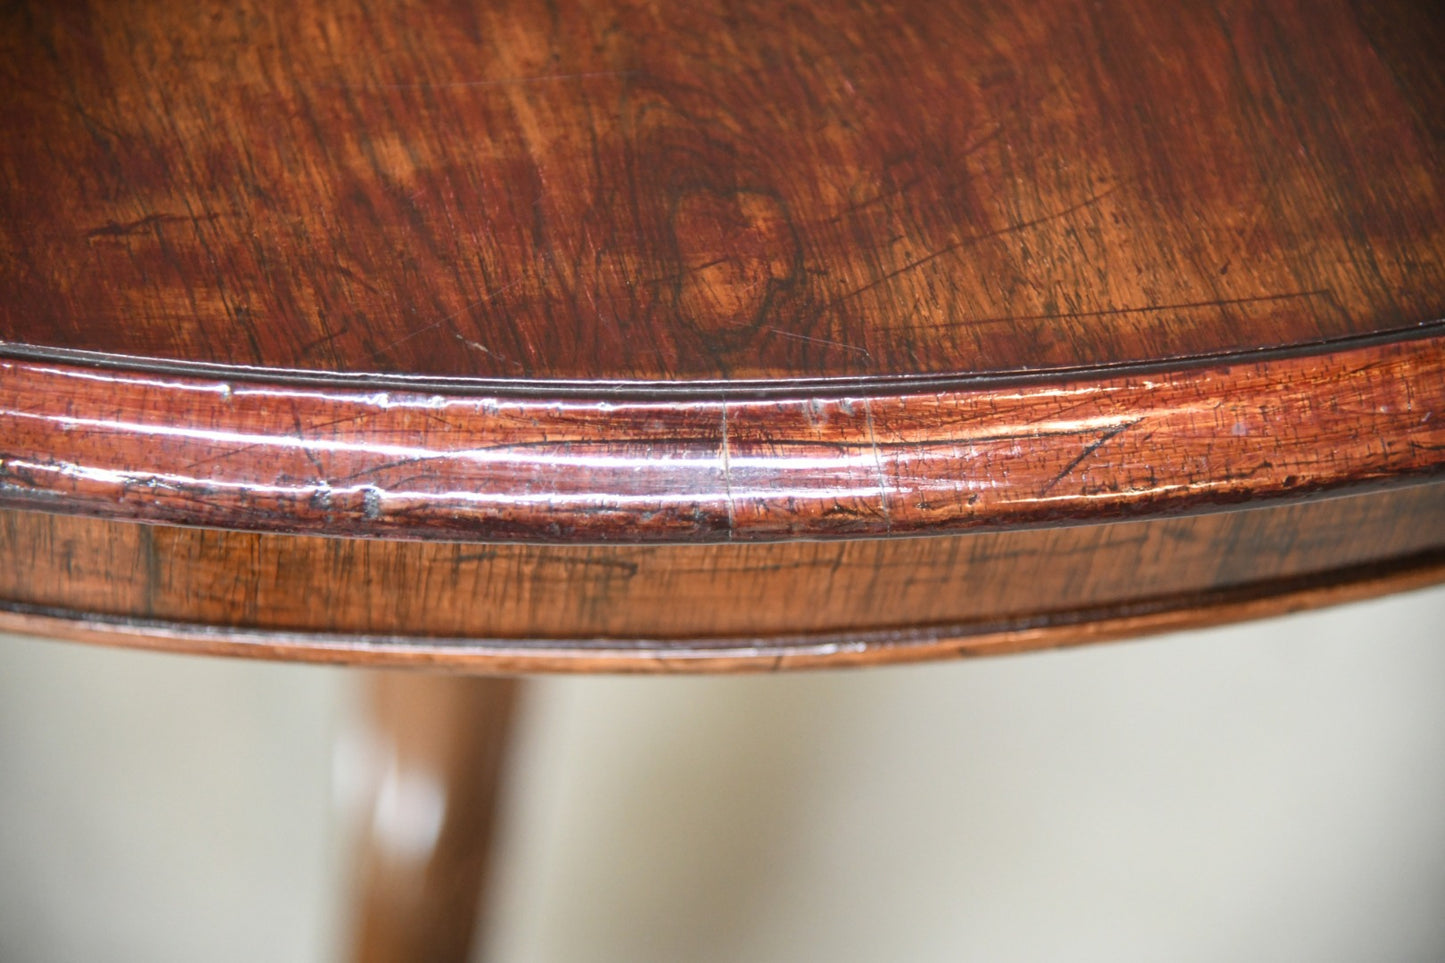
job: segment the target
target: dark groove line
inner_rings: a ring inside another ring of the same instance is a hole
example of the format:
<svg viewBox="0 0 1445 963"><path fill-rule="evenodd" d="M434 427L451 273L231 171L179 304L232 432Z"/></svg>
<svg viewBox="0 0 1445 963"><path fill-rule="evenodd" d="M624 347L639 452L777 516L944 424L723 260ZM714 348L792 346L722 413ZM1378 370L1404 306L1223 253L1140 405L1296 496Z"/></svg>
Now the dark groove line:
<svg viewBox="0 0 1445 963"><path fill-rule="evenodd" d="M0 358L83 366L104 370L293 387L325 387L361 391L387 390L478 397L613 401L677 400L682 401L823 400L1013 387L1133 375L1144 376L1318 355L1380 345L1445 337L1445 318L1376 332L1237 351L1183 355L1159 361L1042 368L983 373L951 373L830 378L651 381L544 379L528 380L443 377L378 373L348 373L193 362L0 341Z"/></svg>

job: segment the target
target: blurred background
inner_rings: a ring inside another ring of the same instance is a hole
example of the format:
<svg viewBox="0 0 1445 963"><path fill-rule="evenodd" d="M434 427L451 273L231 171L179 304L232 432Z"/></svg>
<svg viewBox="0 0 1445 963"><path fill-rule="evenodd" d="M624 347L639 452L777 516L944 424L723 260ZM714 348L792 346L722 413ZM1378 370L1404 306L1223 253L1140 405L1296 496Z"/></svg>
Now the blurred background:
<svg viewBox="0 0 1445 963"><path fill-rule="evenodd" d="M1073 650L947 664L767 677L541 679L530 686L513 754L486 940L477 959L530 963L825 960L832 961L1445 961L1445 587L1388 599L1235 627ZM0 636L0 960L10 963L65 961L333 961L344 944L349 828L355 818L347 759L361 708L361 672L110 650Z"/></svg>

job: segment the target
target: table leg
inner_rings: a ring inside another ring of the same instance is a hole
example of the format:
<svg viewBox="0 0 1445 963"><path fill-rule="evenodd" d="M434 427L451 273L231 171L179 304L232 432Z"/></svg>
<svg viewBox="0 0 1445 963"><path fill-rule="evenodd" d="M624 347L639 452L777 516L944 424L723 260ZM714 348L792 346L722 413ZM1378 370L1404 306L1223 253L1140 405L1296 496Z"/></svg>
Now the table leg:
<svg viewBox="0 0 1445 963"><path fill-rule="evenodd" d="M398 963L402 961L467 961L483 896L503 756L520 684L515 680L392 671L373 673L369 681L367 730L372 777L358 842L351 927L351 958L359 963Z"/></svg>

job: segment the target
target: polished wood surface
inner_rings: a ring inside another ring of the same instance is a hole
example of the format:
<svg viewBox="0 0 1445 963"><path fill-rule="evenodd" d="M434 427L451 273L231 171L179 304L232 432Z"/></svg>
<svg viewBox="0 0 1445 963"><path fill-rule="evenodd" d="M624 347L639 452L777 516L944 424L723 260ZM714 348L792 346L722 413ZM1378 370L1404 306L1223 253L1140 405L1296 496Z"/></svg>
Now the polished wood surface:
<svg viewBox="0 0 1445 963"><path fill-rule="evenodd" d="M470 958L486 893L487 870L507 742L517 699L517 681L380 671L369 674L365 737L377 769L355 858L351 959L360 963L423 961L427 963L463 963Z"/></svg>
<svg viewBox="0 0 1445 963"><path fill-rule="evenodd" d="M457 664L473 670L733 668L879 661L1047 644L1219 618L1422 581L1438 571L1445 453L1445 9L1425 0L1179 3L986 0L644 3L631 0L76 2L8 4L0 16L0 534L10 567L0 578L5 619L63 634L288 657Z"/></svg>
<svg viewBox="0 0 1445 963"><path fill-rule="evenodd" d="M440 543L340 539L163 527L25 512L0 512L0 554L15 563L0 572L0 626L105 642L224 654L367 664L421 664L481 671L732 671L882 663L1039 648L1261 615L1417 585L1445 577L1445 483L1210 515L937 537L704 545L573 546Z"/></svg>
<svg viewBox="0 0 1445 963"><path fill-rule="evenodd" d="M1435 0L811 0L548 0L15 0L0 18L0 629L194 652L505 673L539 671L729 671L871 664L1038 648L1264 615L1445 580L1445 9ZM378 683L376 727L392 762L361 865L358 959L464 959L479 888L510 683L396 677ZM442 793L435 821L386 823L406 779Z"/></svg>
<svg viewBox="0 0 1445 963"><path fill-rule="evenodd" d="M1141 362L1399 329L1445 316L1445 131L1440 60L1445 30L1436 0L1110 0L980 0L767 2L268 0L209 2L37 0L4 5L0 22L0 342L230 365L514 380L719 381L930 376Z"/></svg>
<svg viewBox="0 0 1445 963"><path fill-rule="evenodd" d="M1301 497L1435 477L1445 473L1445 325L1438 334L1266 360L1233 359L1190 368L986 385L924 394L756 399L547 400L225 381L0 360L0 505L150 521L261 530L430 539L618 542L746 540L932 533L1153 515Z"/></svg>

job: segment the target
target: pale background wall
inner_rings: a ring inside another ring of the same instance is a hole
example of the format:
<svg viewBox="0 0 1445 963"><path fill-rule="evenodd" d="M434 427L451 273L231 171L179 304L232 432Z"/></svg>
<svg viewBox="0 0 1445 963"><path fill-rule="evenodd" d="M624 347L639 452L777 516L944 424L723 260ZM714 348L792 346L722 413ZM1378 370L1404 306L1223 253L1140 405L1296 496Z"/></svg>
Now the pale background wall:
<svg viewBox="0 0 1445 963"><path fill-rule="evenodd" d="M1426 961L1445 960L1445 588L1261 624L1067 652L878 671L732 679L564 679L536 683L524 720L506 821L490 956L508 963L743 961ZM355 711L355 675L340 670L142 654L0 637L0 962L328 961L337 949L346 847L335 801L335 750Z"/></svg>

